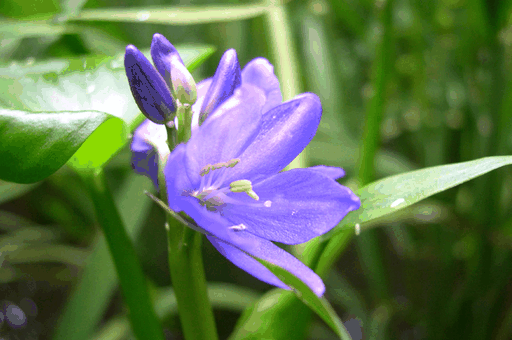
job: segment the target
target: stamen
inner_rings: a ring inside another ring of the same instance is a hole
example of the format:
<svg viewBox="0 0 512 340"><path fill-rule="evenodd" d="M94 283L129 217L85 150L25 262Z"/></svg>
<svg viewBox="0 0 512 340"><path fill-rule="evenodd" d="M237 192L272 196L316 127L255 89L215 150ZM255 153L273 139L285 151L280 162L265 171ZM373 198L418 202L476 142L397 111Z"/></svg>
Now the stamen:
<svg viewBox="0 0 512 340"><path fill-rule="evenodd" d="M208 174L211 171L223 168L231 168L233 167L240 162L240 159L236 158L226 162L222 162L211 165L209 164L202 168L200 172L200 176L204 176Z"/></svg>
<svg viewBox="0 0 512 340"><path fill-rule="evenodd" d="M252 190L252 182L248 180L239 180L232 182L230 185L230 190L235 193L239 192L243 192L247 193L247 195L255 200L259 200L259 196Z"/></svg>

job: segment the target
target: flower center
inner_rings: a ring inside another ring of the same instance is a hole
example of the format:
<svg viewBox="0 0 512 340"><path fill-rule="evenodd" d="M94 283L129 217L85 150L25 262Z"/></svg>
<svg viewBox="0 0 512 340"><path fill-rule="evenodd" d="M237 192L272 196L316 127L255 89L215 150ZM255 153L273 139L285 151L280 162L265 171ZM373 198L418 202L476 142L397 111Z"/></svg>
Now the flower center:
<svg viewBox="0 0 512 340"><path fill-rule="evenodd" d="M253 189L251 181L245 179L233 181L227 185L224 182L229 169L237 165L241 160L236 158L228 161L214 164L209 164L201 169L200 173L201 179L199 190L192 192L190 195L198 199L199 203L208 210L214 212L219 212L225 204L235 204L246 205L253 204L228 196L229 193L245 193L255 201L259 201L259 197ZM263 203L253 203L259 206L270 207L272 201L266 201Z"/></svg>

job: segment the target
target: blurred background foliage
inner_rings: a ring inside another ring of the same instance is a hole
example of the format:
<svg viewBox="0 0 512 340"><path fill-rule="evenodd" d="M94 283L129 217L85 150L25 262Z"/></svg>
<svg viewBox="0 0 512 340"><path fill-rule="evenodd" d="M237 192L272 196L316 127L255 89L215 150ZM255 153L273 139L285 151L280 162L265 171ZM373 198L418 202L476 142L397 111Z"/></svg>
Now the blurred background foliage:
<svg viewBox="0 0 512 340"><path fill-rule="evenodd" d="M0 5L0 60L4 67L31 65L40 61L122 53L128 43L147 49L155 32L165 35L173 44L208 44L217 50L193 75L200 80L213 74L222 52L231 47L237 50L241 66L258 55L268 58L276 67L285 99L306 90L320 95L325 113L318 132L299 163L304 166L320 164L344 167L348 176L341 182L354 189L375 179L420 168L471 160L490 155L512 154L511 118L512 114L512 1L486 0L310 0L249 2L201 0L185 1L155 0L1 0ZM341 256L325 279L328 297L354 339L510 339L512 335L512 173L507 167L437 195L369 225L342 248ZM0 339L66 339L66 334L73 334L73 339L131 339L116 275L104 240L96 224L90 196L74 173L65 167L44 181L26 186L0 181ZM150 181L131 172L129 151L126 147L109 163L107 175L121 213L153 289L157 312L163 321L168 339L182 338L168 272L163 212L142 193L151 189ZM204 258L220 338L228 339L241 313L269 288L229 263L205 241ZM317 318L286 334L274 333L274 339L335 339L334 334ZM303 316L275 314L277 328Z"/></svg>

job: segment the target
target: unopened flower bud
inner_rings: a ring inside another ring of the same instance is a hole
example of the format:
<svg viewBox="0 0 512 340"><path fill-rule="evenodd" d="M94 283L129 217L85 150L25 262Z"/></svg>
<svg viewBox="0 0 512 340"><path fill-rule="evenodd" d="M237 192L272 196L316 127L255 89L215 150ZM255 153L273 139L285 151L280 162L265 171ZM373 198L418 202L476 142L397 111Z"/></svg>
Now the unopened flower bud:
<svg viewBox="0 0 512 340"><path fill-rule="evenodd" d="M199 124L202 124L209 115L221 104L234 93L235 89L241 85L241 71L236 52L233 48L225 52L222 57L212 80L212 82L207 93L200 111Z"/></svg>
<svg viewBox="0 0 512 340"><path fill-rule="evenodd" d="M191 105L195 103L197 96L196 84L192 76L185 66L177 58L173 56L171 59L171 84L173 93L176 99L183 103L189 104Z"/></svg>
<svg viewBox="0 0 512 340"><path fill-rule="evenodd" d="M151 53L154 64L161 75L173 92L173 95L182 103L193 104L196 100L197 94L195 81L185 66L178 52L175 48L163 35L157 33L154 34L151 46Z"/></svg>
<svg viewBox="0 0 512 340"><path fill-rule="evenodd" d="M156 70L146 57L133 45L126 46L125 61L124 59L126 73L131 91L136 102L139 108L148 119L158 124L162 124L174 118L176 109L170 90L162 77Z"/></svg>

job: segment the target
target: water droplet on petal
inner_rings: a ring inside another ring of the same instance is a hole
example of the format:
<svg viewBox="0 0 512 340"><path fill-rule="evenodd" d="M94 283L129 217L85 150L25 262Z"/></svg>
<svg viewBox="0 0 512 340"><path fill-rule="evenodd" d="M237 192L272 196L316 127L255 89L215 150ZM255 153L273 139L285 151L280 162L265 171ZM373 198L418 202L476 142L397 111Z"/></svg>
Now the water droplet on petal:
<svg viewBox="0 0 512 340"><path fill-rule="evenodd" d="M137 20L142 21L146 21L150 16L150 12L148 11L140 11L142 12L138 12L136 16Z"/></svg>
<svg viewBox="0 0 512 340"><path fill-rule="evenodd" d="M239 225L230 226L229 229L231 229L237 231L245 230L246 228L247 227L243 224L239 224Z"/></svg>
<svg viewBox="0 0 512 340"><path fill-rule="evenodd" d="M405 199L404 198L400 198L396 200L390 205L391 208L395 208L405 202Z"/></svg>
<svg viewBox="0 0 512 340"><path fill-rule="evenodd" d="M264 202L264 206L268 208L270 208L272 203L270 200L268 200Z"/></svg>

